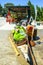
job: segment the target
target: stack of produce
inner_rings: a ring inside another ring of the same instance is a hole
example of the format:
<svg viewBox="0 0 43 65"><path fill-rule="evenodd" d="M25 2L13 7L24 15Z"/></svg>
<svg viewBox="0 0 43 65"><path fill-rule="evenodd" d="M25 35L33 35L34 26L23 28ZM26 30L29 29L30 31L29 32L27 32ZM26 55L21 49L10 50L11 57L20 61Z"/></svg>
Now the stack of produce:
<svg viewBox="0 0 43 65"><path fill-rule="evenodd" d="M26 35L24 27L20 26L16 26L15 30L12 30L13 36L14 41L19 44L20 43L21 43L26 40Z"/></svg>

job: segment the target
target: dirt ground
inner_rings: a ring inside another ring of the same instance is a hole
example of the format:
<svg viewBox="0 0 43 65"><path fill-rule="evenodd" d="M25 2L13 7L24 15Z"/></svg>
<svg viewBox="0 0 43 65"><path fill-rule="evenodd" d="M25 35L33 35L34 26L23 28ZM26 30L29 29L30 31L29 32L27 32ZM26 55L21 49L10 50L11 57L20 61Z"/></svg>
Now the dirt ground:
<svg viewBox="0 0 43 65"><path fill-rule="evenodd" d="M38 34L36 35L40 38L37 40L36 41L37 45L34 47L33 48L33 53L35 57L37 64L38 65L43 65L43 28L42 30L38 30Z"/></svg>
<svg viewBox="0 0 43 65"><path fill-rule="evenodd" d="M13 49L9 41L8 37L10 33L10 31L4 31L0 30L0 65L20 65L20 63L18 61L14 51L13 50Z"/></svg>
<svg viewBox="0 0 43 65"><path fill-rule="evenodd" d="M8 37L10 33L10 31L6 31L2 30L4 31L0 30L0 65L21 65L18 61L17 56L16 58L15 52L14 52L9 40ZM43 41L43 30L38 30L38 35L41 40L42 38L42 43ZM33 49L35 55L37 53L35 52L36 50L35 49L37 48L35 46ZM37 61L39 62L38 59ZM37 58L37 57L36 56L36 58Z"/></svg>

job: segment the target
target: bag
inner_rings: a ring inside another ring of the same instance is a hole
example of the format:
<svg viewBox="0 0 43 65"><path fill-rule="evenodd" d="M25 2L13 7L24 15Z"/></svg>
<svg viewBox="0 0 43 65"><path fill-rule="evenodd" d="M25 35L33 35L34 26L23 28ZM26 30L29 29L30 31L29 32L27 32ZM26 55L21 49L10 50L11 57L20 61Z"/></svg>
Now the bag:
<svg viewBox="0 0 43 65"><path fill-rule="evenodd" d="M30 44L32 47L36 45L34 41L33 42L31 39Z"/></svg>

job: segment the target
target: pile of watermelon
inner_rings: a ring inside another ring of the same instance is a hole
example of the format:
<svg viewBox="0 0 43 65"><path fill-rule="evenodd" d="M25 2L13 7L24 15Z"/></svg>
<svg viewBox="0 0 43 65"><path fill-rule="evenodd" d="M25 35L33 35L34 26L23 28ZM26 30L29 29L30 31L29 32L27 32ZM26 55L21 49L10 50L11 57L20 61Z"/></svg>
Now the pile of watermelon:
<svg viewBox="0 0 43 65"><path fill-rule="evenodd" d="M20 26L16 26L15 30L12 30L13 38L15 41L19 41L23 40L26 36L26 32L24 28L25 27Z"/></svg>

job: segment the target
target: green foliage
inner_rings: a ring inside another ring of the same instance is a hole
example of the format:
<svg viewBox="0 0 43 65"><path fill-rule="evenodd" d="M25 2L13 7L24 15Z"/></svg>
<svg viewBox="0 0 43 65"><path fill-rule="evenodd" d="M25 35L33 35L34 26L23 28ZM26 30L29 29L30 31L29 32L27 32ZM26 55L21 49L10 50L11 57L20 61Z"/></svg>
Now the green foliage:
<svg viewBox="0 0 43 65"><path fill-rule="evenodd" d="M4 3L4 8L2 10L2 14L3 16L8 13L8 8L6 7L13 6L15 5L12 3L6 3L5 5Z"/></svg>
<svg viewBox="0 0 43 65"><path fill-rule="evenodd" d="M2 7L0 3L0 16L2 13Z"/></svg>
<svg viewBox="0 0 43 65"><path fill-rule="evenodd" d="M43 6L41 9L41 14L42 12L41 17L42 22L43 20Z"/></svg>
<svg viewBox="0 0 43 65"><path fill-rule="evenodd" d="M39 6L36 6L37 11L37 15L36 20L41 21L43 21L43 7L40 8Z"/></svg>
<svg viewBox="0 0 43 65"><path fill-rule="evenodd" d="M12 3L7 3L3 6L6 8L10 6L14 6L14 4Z"/></svg>
<svg viewBox="0 0 43 65"><path fill-rule="evenodd" d="M7 14L8 10L7 8L3 8L2 11L2 16L5 16L3 15Z"/></svg>
<svg viewBox="0 0 43 65"><path fill-rule="evenodd" d="M33 4L29 1L28 2L29 7L30 5L31 15L31 17L32 15L34 20L35 18L35 9Z"/></svg>
<svg viewBox="0 0 43 65"><path fill-rule="evenodd" d="M1 7L1 4L0 6L2 13L1 12L2 16L3 16L7 14L8 12L8 8L6 7L13 6L15 5L12 3L6 3L5 5L4 3L4 8Z"/></svg>
<svg viewBox="0 0 43 65"><path fill-rule="evenodd" d="M37 15L36 20L37 21L41 20L40 19Z"/></svg>

